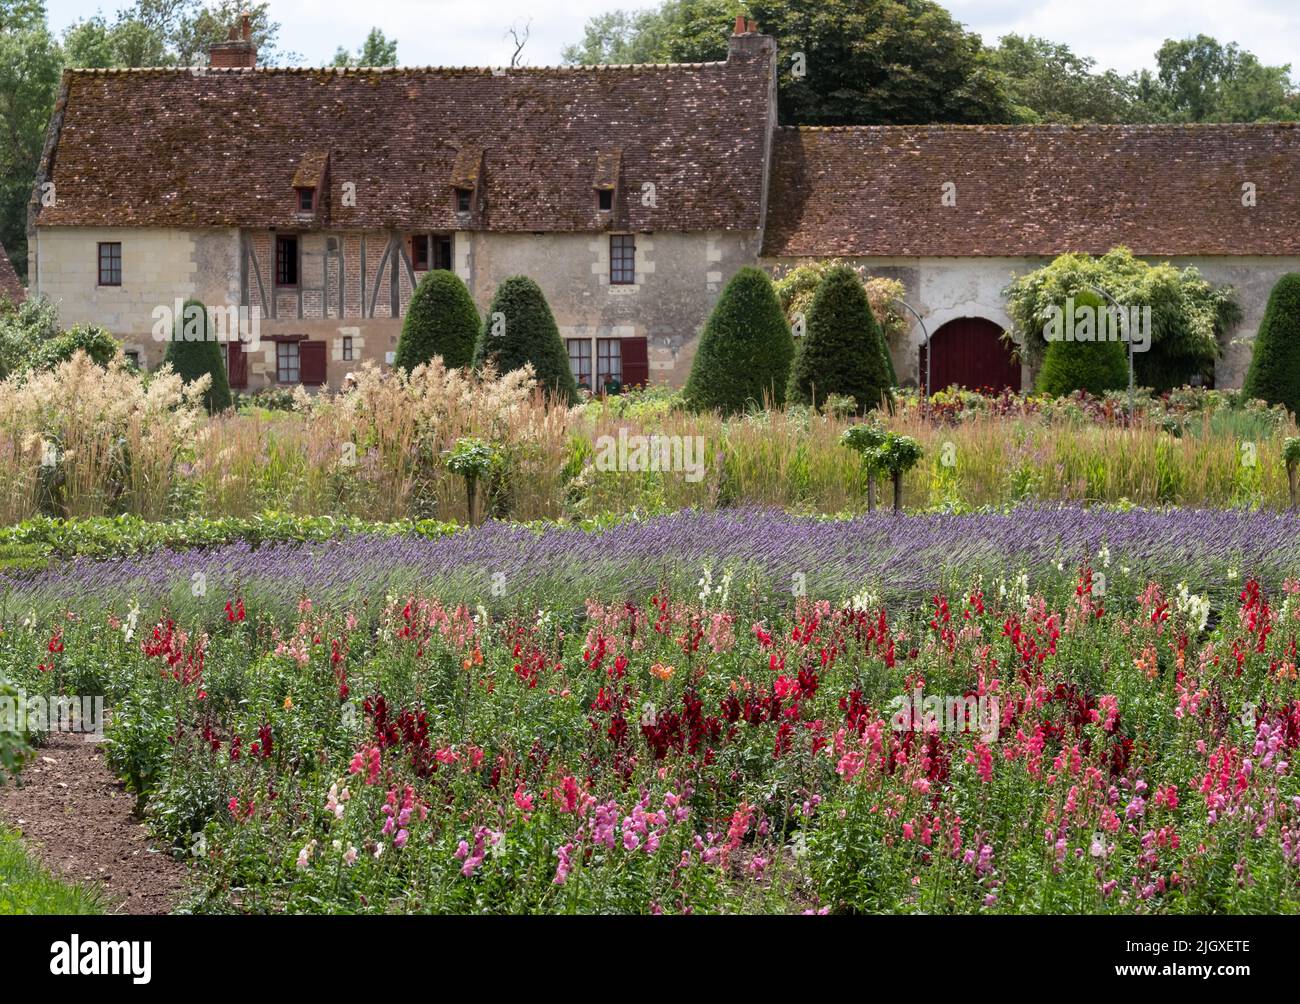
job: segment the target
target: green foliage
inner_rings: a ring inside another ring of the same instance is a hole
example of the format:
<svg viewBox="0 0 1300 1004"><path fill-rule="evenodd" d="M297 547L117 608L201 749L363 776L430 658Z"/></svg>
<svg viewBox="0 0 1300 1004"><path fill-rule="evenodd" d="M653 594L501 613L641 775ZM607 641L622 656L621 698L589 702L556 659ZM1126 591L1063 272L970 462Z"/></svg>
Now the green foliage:
<svg viewBox="0 0 1300 1004"><path fill-rule="evenodd" d="M1041 365L1049 345L1043 334L1054 309L1063 310L1068 300L1093 295L1091 287L1101 287L1125 308L1151 307L1150 350L1134 354L1137 384L1163 391L1186 384L1195 376L1212 377L1214 363L1220 354L1220 341L1241 315L1232 286L1212 286L1195 267L1179 269L1166 262L1153 265L1135 257L1121 246L1100 257L1078 254L1063 254L1045 266L1017 278L1004 290L1014 332L1031 367Z"/></svg>
<svg viewBox="0 0 1300 1004"><path fill-rule="evenodd" d="M105 368L120 352L120 342L107 330L91 325L79 325L43 343L31 357L28 364L30 369L39 371L51 369L68 360L78 351L84 352L98 365Z"/></svg>
<svg viewBox="0 0 1300 1004"><path fill-rule="evenodd" d="M444 454L447 469L452 473L467 478L484 478L492 472L501 455L499 449L477 438L471 437L464 437L457 440L453 448Z"/></svg>
<svg viewBox="0 0 1300 1004"><path fill-rule="evenodd" d="M34 860L26 850L18 832L0 827L0 916L96 915L102 913L102 901L99 893L91 887L70 884L55 877Z"/></svg>
<svg viewBox="0 0 1300 1004"><path fill-rule="evenodd" d="M468 289L460 277L447 270L433 270L424 275L411 298L395 356L395 365L409 372L421 363L427 363L435 356L441 356L446 367L455 369L471 365L481 320Z"/></svg>
<svg viewBox="0 0 1300 1004"><path fill-rule="evenodd" d="M1300 437L1289 437L1284 441L1283 448L1283 458L1285 463L1289 466L1295 466L1300 465Z"/></svg>
<svg viewBox="0 0 1300 1004"><path fill-rule="evenodd" d="M1300 413L1300 273L1288 273L1280 278L1272 290L1254 343L1252 359L1243 387L1243 392L1248 398L1264 400L1271 405L1281 404L1294 413Z"/></svg>
<svg viewBox="0 0 1300 1004"><path fill-rule="evenodd" d="M778 62L779 109L782 122L813 125L1007 121L1012 110L1000 81L985 61L982 41L931 0L680 0L668 0L656 11L638 15L626 13L588 22L584 43L564 51L570 62L591 62L626 53L648 62L699 62L725 59L735 17L742 13L757 21L761 32L775 36L779 54L802 52L807 56L806 72L797 77L789 57Z"/></svg>
<svg viewBox="0 0 1300 1004"><path fill-rule="evenodd" d="M902 475L917 465L923 457L924 452L919 442L912 437L888 432L881 443L875 450L873 464L877 469L887 472L892 476Z"/></svg>
<svg viewBox="0 0 1300 1004"><path fill-rule="evenodd" d="M1095 72L1095 60L1077 55L1066 45L1038 37L1009 34L1000 38L998 46L988 54L992 67L1003 76L1013 107L1013 120L1028 122L1090 122L1111 123L1128 121L1135 90L1134 80L1112 71Z"/></svg>
<svg viewBox="0 0 1300 1004"><path fill-rule="evenodd" d="M886 429L873 422L854 424L842 433L840 439L841 444L859 453L862 459L863 464L870 468L875 466L876 452L886 441Z"/></svg>
<svg viewBox="0 0 1300 1004"><path fill-rule="evenodd" d="M204 405L211 415L231 407L232 402L221 344L213 337L205 307L196 300L185 301L181 315L175 319L173 336L168 345L164 359L187 384L196 381L206 374L212 379L204 396Z"/></svg>
<svg viewBox="0 0 1300 1004"><path fill-rule="evenodd" d="M489 363L502 375L531 364L539 385L570 405L576 400L577 390L564 345L548 303L536 282L524 275L506 278L498 288L480 332L474 355L474 366L480 368Z"/></svg>
<svg viewBox="0 0 1300 1004"><path fill-rule="evenodd" d="M380 28L376 27L371 29L363 45L354 56L341 46L337 50L331 62L332 66L341 68L348 67L396 67L398 63L396 39L389 40Z"/></svg>
<svg viewBox="0 0 1300 1004"><path fill-rule="evenodd" d="M684 394L689 406L697 410L719 410L727 415L768 405L783 405L794 351L793 339L767 273L750 265L740 269L727 284L704 327Z"/></svg>
<svg viewBox="0 0 1300 1004"><path fill-rule="evenodd" d="M457 524L433 520L405 520L393 523L370 522L353 517L306 516L270 511L248 518L227 517L190 519L172 522L154 522L135 516L95 517L82 519L34 518L0 529L0 555L9 555L29 564L54 558L67 559L78 557L103 558L171 549L210 548L238 542L248 543L253 549L267 543L301 543L325 541L361 533L384 536L406 535L434 538L457 531Z"/></svg>
<svg viewBox="0 0 1300 1004"><path fill-rule="evenodd" d="M15 309L0 310L0 379L30 368L31 360L42 351L45 344L57 338L59 334L57 310L49 300L39 296L31 296Z"/></svg>
<svg viewBox="0 0 1300 1004"><path fill-rule="evenodd" d="M843 394L853 397L860 413L878 407L883 399L891 400L890 367L887 348L861 282L851 268L841 266L828 271L817 291L807 313L806 333L798 345L787 395L791 402L821 407L829 394Z"/></svg>

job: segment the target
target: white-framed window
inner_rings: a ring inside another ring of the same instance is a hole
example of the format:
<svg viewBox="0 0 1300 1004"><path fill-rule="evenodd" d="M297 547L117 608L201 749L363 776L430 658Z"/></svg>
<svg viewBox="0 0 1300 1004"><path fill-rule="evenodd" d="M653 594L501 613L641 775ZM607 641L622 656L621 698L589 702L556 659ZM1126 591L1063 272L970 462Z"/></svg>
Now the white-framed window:
<svg viewBox="0 0 1300 1004"><path fill-rule="evenodd" d="M571 338L566 340L568 355L571 371L577 384L591 389L592 365L592 344L590 338Z"/></svg>
<svg viewBox="0 0 1300 1004"><path fill-rule="evenodd" d="M621 340L614 338L603 338L597 340L597 388L604 388L607 383L614 382L622 384Z"/></svg>
<svg viewBox="0 0 1300 1004"><path fill-rule="evenodd" d="M300 382L300 348L297 341L281 341L276 344L277 383L295 384Z"/></svg>

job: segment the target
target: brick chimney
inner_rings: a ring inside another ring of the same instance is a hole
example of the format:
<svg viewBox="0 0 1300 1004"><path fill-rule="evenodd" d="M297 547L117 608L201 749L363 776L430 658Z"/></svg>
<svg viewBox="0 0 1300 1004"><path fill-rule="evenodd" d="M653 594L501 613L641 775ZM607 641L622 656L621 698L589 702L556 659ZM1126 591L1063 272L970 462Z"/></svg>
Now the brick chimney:
<svg viewBox="0 0 1300 1004"><path fill-rule="evenodd" d="M741 15L736 17L733 32L729 39L728 54L729 59L741 56L747 56L775 50L775 38L759 33L758 23Z"/></svg>
<svg viewBox="0 0 1300 1004"><path fill-rule="evenodd" d="M209 66L215 68L255 68L257 64L257 48L252 38L251 14L242 13L240 27L232 27L227 41L212 44L209 48Z"/></svg>

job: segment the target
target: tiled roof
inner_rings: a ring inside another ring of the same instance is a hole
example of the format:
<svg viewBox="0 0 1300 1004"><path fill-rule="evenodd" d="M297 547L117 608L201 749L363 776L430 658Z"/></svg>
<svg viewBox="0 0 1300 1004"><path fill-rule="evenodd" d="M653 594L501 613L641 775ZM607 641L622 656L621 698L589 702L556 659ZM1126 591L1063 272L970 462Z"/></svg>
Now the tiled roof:
<svg viewBox="0 0 1300 1004"><path fill-rule="evenodd" d="M1050 256L1065 252L1103 253L1121 243L1139 255L1300 255L1300 126L1293 124L1227 124L1180 126L927 126L780 129L775 137L764 254L770 256ZM1243 206L1243 184L1255 185L1256 206ZM942 204L946 182L953 183L956 206Z"/></svg>
<svg viewBox="0 0 1300 1004"><path fill-rule="evenodd" d="M25 291L8 257L2 244L0 244L0 300L6 299L14 303L22 302L25 298Z"/></svg>
<svg viewBox="0 0 1300 1004"><path fill-rule="evenodd" d="M723 63L526 69L333 69L73 70L64 75L66 95L51 164L58 204L39 210L39 225L204 226L292 227L299 223L294 182L322 169L328 154L328 190L317 224L335 228L458 228L452 181L482 173L473 227L508 231L576 231L602 228L593 186L611 149L621 149L622 184L615 217L632 230L759 230L772 52L740 51ZM356 185L355 208L340 196L348 183ZM646 183L654 185L655 200L642 199Z"/></svg>

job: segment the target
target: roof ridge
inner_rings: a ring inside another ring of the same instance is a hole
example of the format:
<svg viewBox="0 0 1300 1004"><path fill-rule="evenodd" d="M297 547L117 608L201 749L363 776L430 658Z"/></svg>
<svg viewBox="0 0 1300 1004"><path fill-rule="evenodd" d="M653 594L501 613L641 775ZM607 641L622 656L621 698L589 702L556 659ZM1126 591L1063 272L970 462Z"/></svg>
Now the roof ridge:
<svg viewBox="0 0 1300 1004"><path fill-rule="evenodd" d="M1269 128L1300 128L1300 122L1283 120L1252 122L1143 123L996 123L982 124L960 123L884 124L826 126L820 125L782 125L779 130L787 132L842 132L939 130L952 131L1042 131L1050 130L1069 131L1110 130L1192 130L1233 128L1246 129Z"/></svg>
<svg viewBox="0 0 1300 1004"><path fill-rule="evenodd" d="M501 76L552 73L604 72L609 71L697 69L727 66L727 60L714 61L673 63L587 64L525 67L459 66L336 67L295 66L221 67L200 66L190 67L68 67L64 72L76 75L99 76L141 74L187 74L196 76L217 75L285 75L330 74L339 76L372 74L391 75L423 73L488 73L494 76Z"/></svg>

